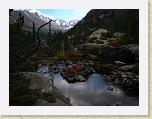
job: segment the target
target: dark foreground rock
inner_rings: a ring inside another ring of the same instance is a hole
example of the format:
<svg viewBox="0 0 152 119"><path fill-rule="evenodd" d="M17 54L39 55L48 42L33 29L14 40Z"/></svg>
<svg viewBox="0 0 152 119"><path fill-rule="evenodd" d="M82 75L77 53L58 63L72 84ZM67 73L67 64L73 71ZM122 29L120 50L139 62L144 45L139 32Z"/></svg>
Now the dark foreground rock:
<svg viewBox="0 0 152 119"><path fill-rule="evenodd" d="M47 78L37 73L31 72L22 72L22 73L25 77L26 78L31 79L31 83L29 87L29 89L39 89L40 91L40 95L42 95L38 98L40 99L37 99L35 105L33 106L69 106L71 105L69 101L69 99L62 95L62 94L54 85L51 80L53 80L53 76L52 78ZM55 99L56 101L52 103L49 102L43 98L42 98L45 93L52 95Z"/></svg>

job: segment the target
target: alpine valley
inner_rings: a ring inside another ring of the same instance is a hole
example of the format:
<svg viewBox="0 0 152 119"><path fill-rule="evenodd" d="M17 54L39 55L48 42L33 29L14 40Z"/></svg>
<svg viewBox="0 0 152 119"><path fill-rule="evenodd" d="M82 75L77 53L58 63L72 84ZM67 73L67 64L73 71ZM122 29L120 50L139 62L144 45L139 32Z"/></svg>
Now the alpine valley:
<svg viewBox="0 0 152 119"><path fill-rule="evenodd" d="M27 30L32 31L32 25L33 21L35 24L35 28L38 29L38 27L39 27L52 19L52 17L48 15L42 14L41 12L37 11L29 10L31 11L25 11L27 10L22 11L14 10L11 14L11 16L9 18L9 22L11 23L15 23L17 18L18 18L18 14L21 13L22 15L23 17L24 15L24 22L25 20L23 27L24 30ZM70 29L80 21L81 20L75 19L77 20L72 20L68 22L65 21L60 19L55 19L57 20L53 20L51 23L51 27L52 31L62 31L63 33L69 30ZM41 35L42 34L46 35L48 33L49 25L47 25L43 27L41 31Z"/></svg>

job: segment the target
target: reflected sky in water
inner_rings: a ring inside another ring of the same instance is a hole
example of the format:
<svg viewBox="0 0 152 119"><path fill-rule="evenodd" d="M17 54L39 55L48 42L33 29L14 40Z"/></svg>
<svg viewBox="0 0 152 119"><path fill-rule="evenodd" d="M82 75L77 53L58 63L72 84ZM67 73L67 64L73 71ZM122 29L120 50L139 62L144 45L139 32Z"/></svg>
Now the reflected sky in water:
<svg viewBox="0 0 152 119"><path fill-rule="evenodd" d="M69 83L64 80L60 75L61 74L54 74L54 84L65 96L70 98L70 103L74 106L106 106L107 103L114 104L120 101L121 101L123 105L129 106L133 105L134 106L138 106L139 101L138 98L132 97L127 97L118 87L112 86L110 86L114 88L114 90L113 91L107 90L108 86L107 85L102 79L102 78L99 74L95 74L91 75L87 81L83 82Z"/></svg>
<svg viewBox="0 0 152 119"><path fill-rule="evenodd" d="M37 70L40 74L40 70L44 69L43 70L41 73L46 77L54 76L54 84L62 93L65 97L69 97L70 99L70 103L74 106L106 106L107 103L111 104L111 105L121 101L122 105L125 106L139 106L139 98L135 97L130 97L126 95L125 94L120 88L111 85L110 87L113 87L113 91L107 90L107 89L109 86L104 82L102 78L99 74L95 73L90 76L87 81L83 82L69 83L64 80L60 74L46 73L44 75L44 72L48 72L48 67L44 67L41 69Z"/></svg>

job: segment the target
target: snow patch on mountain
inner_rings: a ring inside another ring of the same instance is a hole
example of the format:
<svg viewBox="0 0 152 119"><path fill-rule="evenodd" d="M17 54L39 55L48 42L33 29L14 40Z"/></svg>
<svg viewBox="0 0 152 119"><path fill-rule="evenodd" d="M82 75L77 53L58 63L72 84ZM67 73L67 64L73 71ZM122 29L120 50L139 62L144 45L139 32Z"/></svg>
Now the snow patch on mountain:
<svg viewBox="0 0 152 119"><path fill-rule="evenodd" d="M29 12L34 14L42 19L42 20L47 21L51 20L52 19L53 21L54 17L49 15L44 14L37 10L33 9L29 11Z"/></svg>
<svg viewBox="0 0 152 119"><path fill-rule="evenodd" d="M76 19L78 20L72 20L68 22L65 21L60 19L56 19L58 20L54 20L55 23L60 26L64 28L65 29L71 29L71 28L75 26L73 25L75 25L81 20Z"/></svg>
<svg viewBox="0 0 152 119"><path fill-rule="evenodd" d="M69 21L69 25L73 26L77 24L80 20L76 19L77 20L73 20Z"/></svg>
<svg viewBox="0 0 152 119"><path fill-rule="evenodd" d="M57 25L63 29L67 30L72 28L73 26L74 28L74 24L75 25L81 20L76 19L78 20L72 20L68 22L64 21L65 20L58 19L54 20L54 17L49 15L44 14L37 10L33 9L33 10L28 11L33 14L37 17L38 17L43 20L47 22L51 20L49 19L52 19L54 23L54 26L56 22L56 26Z"/></svg>
<svg viewBox="0 0 152 119"><path fill-rule="evenodd" d="M35 9L29 10L31 11L21 10L19 9L14 11L20 11L24 13L27 17L28 19L29 17L28 21L30 20L35 22L36 23L40 24L41 26L44 22L45 23L51 20L52 19L51 25L52 23L51 27L54 29L65 31L66 31L74 27L80 20L76 19L77 20L72 20L68 22L64 21L65 20L58 19L54 20L54 17L49 15L44 14L39 11Z"/></svg>

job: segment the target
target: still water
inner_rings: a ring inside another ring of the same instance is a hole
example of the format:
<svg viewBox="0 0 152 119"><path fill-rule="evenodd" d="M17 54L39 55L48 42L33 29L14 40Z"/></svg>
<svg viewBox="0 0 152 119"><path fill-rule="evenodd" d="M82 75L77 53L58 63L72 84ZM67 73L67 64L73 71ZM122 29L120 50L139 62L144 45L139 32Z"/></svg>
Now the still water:
<svg viewBox="0 0 152 119"><path fill-rule="evenodd" d="M105 106L108 104L112 105L120 101L121 101L122 106L139 106L139 98L131 95L130 96L125 94L119 87L111 85L107 85L104 81L101 75L97 73L92 74L88 79L87 81L83 82L69 83L63 79L61 75L59 73L57 74L50 73L46 73L42 75L45 75L46 77L53 76L54 78L54 84L62 93L65 97L69 97L70 99L70 103L74 106ZM46 67L43 67L44 71L48 70L48 69L47 65ZM113 91L111 91L106 88L111 87L113 88Z"/></svg>

